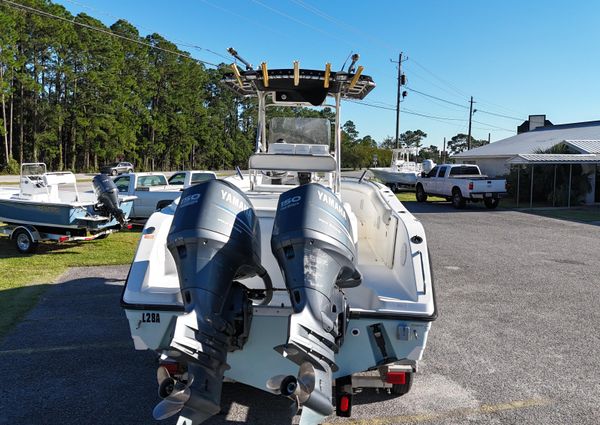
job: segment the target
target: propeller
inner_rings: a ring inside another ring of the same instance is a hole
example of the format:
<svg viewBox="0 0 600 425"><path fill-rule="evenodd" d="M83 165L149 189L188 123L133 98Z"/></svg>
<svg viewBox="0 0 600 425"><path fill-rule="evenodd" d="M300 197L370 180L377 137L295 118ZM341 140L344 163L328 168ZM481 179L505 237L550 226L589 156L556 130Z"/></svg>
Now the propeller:
<svg viewBox="0 0 600 425"><path fill-rule="evenodd" d="M275 394L281 394L281 384L283 380L288 376L286 375L277 375L275 376L270 378L266 383L266 388L271 392Z"/></svg>
<svg viewBox="0 0 600 425"><path fill-rule="evenodd" d="M153 417L157 420L162 420L170 417L180 412L183 408L186 402L190 399L191 393L190 387L193 381L193 375L186 372L182 375L181 379L176 379L171 377L167 369L161 366L157 371L157 379L159 386L158 393L163 400L154 407L153 412Z"/></svg>
<svg viewBox="0 0 600 425"><path fill-rule="evenodd" d="M271 393L283 395L293 400L291 407L291 411L292 415L296 415L301 405L309 399L315 387L315 370L312 364L305 362L300 367L297 378L292 375L275 375L266 382L266 387Z"/></svg>
<svg viewBox="0 0 600 425"><path fill-rule="evenodd" d="M300 408L306 409L313 414L322 418L329 415L333 412L333 407L331 401L331 393L325 390L320 390L315 387L317 382L325 383L330 382L326 379L330 371L320 369L309 362L305 362L300 365L298 376L288 375L278 375L274 376L267 381L266 386L268 390L275 394L280 394L289 398L293 401L291 408L292 415L297 414Z"/></svg>

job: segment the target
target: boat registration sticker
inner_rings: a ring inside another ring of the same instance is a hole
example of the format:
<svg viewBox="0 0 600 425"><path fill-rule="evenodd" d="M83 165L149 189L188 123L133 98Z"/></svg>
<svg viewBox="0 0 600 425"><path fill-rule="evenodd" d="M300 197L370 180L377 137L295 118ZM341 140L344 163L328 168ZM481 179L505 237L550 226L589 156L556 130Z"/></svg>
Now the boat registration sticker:
<svg viewBox="0 0 600 425"><path fill-rule="evenodd" d="M142 313L142 318L141 322L144 323L160 323L160 314L158 313Z"/></svg>

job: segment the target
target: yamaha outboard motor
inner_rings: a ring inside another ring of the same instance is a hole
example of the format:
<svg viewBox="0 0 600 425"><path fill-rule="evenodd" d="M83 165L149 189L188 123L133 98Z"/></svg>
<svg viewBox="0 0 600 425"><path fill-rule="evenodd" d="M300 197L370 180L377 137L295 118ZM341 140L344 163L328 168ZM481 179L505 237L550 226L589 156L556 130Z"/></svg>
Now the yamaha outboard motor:
<svg viewBox="0 0 600 425"><path fill-rule="evenodd" d="M95 176L92 181L95 194L98 200L98 204L95 205L95 210L107 216L113 216L123 227L126 223L125 215L119 207L118 193L118 189L112 179L106 175L102 174Z"/></svg>
<svg viewBox="0 0 600 425"><path fill-rule="evenodd" d="M179 317L170 348L180 353L177 361L186 361L189 371L184 382L178 381L175 386L168 378L159 379L159 384L162 389L169 387L171 391L159 391L164 400L154 409L155 419L163 419L181 411L181 416L196 424L219 412L223 374L229 367L226 362L227 352L242 348L249 334L252 306L247 289L235 280L260 275L265 283L267 293L262 302L268 302L272 294L272 284L260 262L260 233L259 222L248 198L236 187L222 180L212 180L188 188L183 191L167 238L167 246L176 262L185 314Z"/></svg>
<svg viewBox="0 0 600 425"><path fill-rule="evenodd" d="M323 416L331 414L333 410L331 395L332 380L331 373L338 369L335 363L335 355L342 343L347 324L347 301L340 288L358 286L362 278L356 267L356 247L353 241L351 225L343 206L334 193L319 184L312 183L303 185L283 193L280 197L271 240L272 250L283 273L293 308L289 321L287 344L275 348L280 353L300 366L298 376L282 377L279 384L274 378L267 383L268 388L297 400L304 406Z"/></svg>

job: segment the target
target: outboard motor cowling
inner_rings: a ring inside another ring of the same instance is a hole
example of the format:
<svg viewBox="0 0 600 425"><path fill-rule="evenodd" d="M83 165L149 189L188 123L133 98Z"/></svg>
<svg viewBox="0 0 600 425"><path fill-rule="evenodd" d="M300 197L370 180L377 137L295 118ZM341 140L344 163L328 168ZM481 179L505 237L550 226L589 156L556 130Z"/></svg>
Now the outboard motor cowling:
<svg viewBox="0 0 600 425"><path fill-rule="evenodd" d="M125 213L119 208L118 189L112 179L106 175L101 174L95 176L92 181L94 192L98 200L98 204L95 205L95 209L105 215L114 217L123 227L126 223Z"/></svg>
<svg viewBox="0 0 600 425"><path fill-rule="evenodd" d="M316 381L309 393L306 385L298 385L301 394L293 394L305 406L323 415L332 413L331 392L331 372L336 370L335 357L343 340L347 322L347 301L340 288L355 286L361 283L361 276L356 267L356 247L352 238L352 228L345 209L335 194L323 186L311 182L283 193L280 197L271 240L272 250L283 273L293 308L289 321L287 344L274 348L301 367L297 381Z"/></svg>
<svg viewBox="0 0 600 425"><path fill-rule="evenodd" d="M262 277L267 288L272 287L266 272L260 263L260 233L259 222L248 198L236 187L222 180L211 180L188 188L183 191L167 238L167 246L176 263L185 313L178 320L171 347L184 355L188 365L188 371L193 377L190 387L191 396L182 408L184 416L193 418L193 423L198 423L219 412L222 382L224 371L229 368L226 362L227 352L242 347L248 336L252 309L246 289L239 283L233 281L258 275Z"/></svg>

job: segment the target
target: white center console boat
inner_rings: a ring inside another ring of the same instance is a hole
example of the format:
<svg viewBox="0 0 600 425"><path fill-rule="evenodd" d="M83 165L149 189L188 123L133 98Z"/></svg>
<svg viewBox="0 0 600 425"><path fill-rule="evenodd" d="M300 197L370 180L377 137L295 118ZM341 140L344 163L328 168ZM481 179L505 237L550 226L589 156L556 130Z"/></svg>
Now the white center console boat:
<svg viewBox="0 0 600 425"><path fill-rule="evenodd" d="M427 341L431 324L437 315L429 253L424 229L384 184L340 176L340 116L342 99L362 99L376 86L370 77L362 75L362 67L348 72L331 72L328 63L325 70L283 69L268 70L265 63L260 70L236 68L222 82L241 96L257 96L259 114L256 153L249 158L249 173L203 183L186 189L177 201L151 216L143 231L122 298L136 350L156 350L162 361L157 373L161 401L154 410L156 420L179 414L178 424L198 424L220 411L221 382L226 378L288 397L295 403L294 411L302 410L300 424L318 424L328 415L350 416L354 388L371 386L384 387L401 396L409 390ZM267 108L274 106L326 106L329 100L336 116L333 126L325 118L274 118L267 122ZM370 377L356 375L364 371L375 371Z"/></svg>

